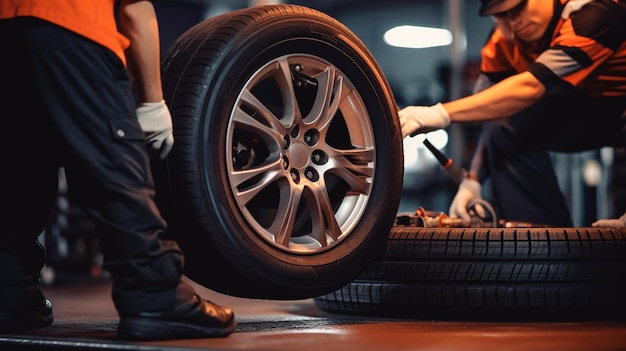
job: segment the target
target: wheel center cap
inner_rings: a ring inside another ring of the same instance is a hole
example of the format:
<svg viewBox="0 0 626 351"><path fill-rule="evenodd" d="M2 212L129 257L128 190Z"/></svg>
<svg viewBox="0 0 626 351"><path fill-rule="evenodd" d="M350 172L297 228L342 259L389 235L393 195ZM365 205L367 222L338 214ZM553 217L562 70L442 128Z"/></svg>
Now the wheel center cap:
<svg viewBox="0 0 626 351"><path fill-rule="evenodd" d="M290 150L289 154L292 165L295 168L301 168L305 167L308 162L310 155L309 151L309 147L303 143L299 142L293 144Z"/></svg>

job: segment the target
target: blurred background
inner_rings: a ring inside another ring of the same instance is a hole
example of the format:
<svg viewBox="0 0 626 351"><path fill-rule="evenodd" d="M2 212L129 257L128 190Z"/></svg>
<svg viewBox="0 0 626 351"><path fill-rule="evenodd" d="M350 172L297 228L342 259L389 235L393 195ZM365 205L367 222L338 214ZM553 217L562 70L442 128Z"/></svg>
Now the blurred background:
<svg viewBox="0 0 626 351"><path fill-rule="evenodd" d="M275 0L160 0L155 2L161 28L162 52L166 50L177 37L196 23L218 14L250 6L270 4L295 4L307 6L325 12L344 24L362 40L376 58L391 86L399 106L422 104L427 105L469 95L479 68L480 50L493 25L492 18L478 16L479 0ZM615 173L622 170L612 167L622 155L612 149L569 155L554 154L554 163L563 189L569 201L575 226L586 226L597 218L619 216L626 208L624 199L626 191L618 186L625 176ZM405 189L400 211L412 211L419 207L431 210L446 212L456 189L455 185L417 138L405 140ZM468 167L481 125L456 125L427 137L459 166ZM424 27L445 31L411 35L416 41L407 45L432 47L411 48L392 46L385 39L385 33L394 28L407 26ZM431 40L442 34L441 42L422 43L418 39Z"/></svg>
<svg viewBox="0 0 626 351"><path fill-rule="evenodd" d="M388 80L400 107L417 104L428 105L461 97L470 94L474 80L478 73L480 50L493 25L492 19L478 16L479 0L304 0L297 1L276 0L156 0L155 5L160 25L162 54L184 32L197 23L219 14L246 7L270 4L294 4L307 6L322 11L342 22L360 38L373 54ZM563 191L569 203L575 226L589 226L595 219L617 217L626 210L626 165L624 151L609 148L576 154L553 154L554 165ZM59 211L46 231L45 239L49 248L49 263L48 280L60 279L58 273L68 270L79 271L92 278L100 275L95 237L89 234L92 226L69 203L63 177L61 171ZM448 207L456 191L456 186L417 137L405 139L405 177L400 212L413 212L419 207L435 211L448 212ZM468 168L481 127L479 123L452 126L443 131L432 133L427 138L461 167ZM413 34L414 43L396 43L390 35L399 30L424 30L425 26L427 32ZM436 40L425 43L420 39Z"/></svg>

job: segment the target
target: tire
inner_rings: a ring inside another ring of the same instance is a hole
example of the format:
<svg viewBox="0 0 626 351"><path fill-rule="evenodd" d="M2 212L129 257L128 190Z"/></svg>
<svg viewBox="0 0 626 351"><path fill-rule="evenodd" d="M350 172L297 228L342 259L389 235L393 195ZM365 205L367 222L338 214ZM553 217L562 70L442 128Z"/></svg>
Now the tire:
<svg viewBox="0 0 626 351"><path fill-rule="evenodd" d="M381 70L362 42L343 25L326 15L305 7L285 5L248 8L231 12L201 22L180 36L168 50L162 62L164 93L173 117L175 146L165 162L154 168L159 206L170 226L170 235L178 241L185 254L185 274L203 286L233 296L269 299L299 299L317 296L336 290L355 278L380 251L393 224L401 195L403 170L402 141L394 98Z"/></svg>
<svg viewBox="0 0 626 351"><path fill-rule="evenodd" d="M383 256L372 262L367 270L357 279L334 292L315 298L316 305L323 310L334 313L433 319L505 319L562 320L600 318L626 318L626 229L567 228L517 229L424 229L405 227L394 227L391 232Z"/></svg>

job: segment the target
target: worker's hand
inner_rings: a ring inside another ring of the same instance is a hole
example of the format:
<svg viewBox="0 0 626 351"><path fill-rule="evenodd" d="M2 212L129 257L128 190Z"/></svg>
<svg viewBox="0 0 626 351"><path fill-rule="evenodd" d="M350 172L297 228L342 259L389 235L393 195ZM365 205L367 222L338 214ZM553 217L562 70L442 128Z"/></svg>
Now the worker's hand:
<svg viewBox="0 0 626 351"><path fill-rule="evenodd" d="M139 123L144 133L149 148L159 153L160 158L164 159L171 150L174 144L173 127L170 111L163 100L159 102L142 103L136 110Z"/></svg>
<svg viewBox="0 0 626 351"><path fill-rule="evenodd" d="M439 129L446 128L450 123L450 118L448 113L440 102L438 104L431 106L409 106L404 108L399 111L399 116L403 138L418 133L424 133Z"/></svg>
<svg viewBox="0 0 626 351"><path fill-rule="evenodd" d="M626 214L625 212L622 216L616 219L601 219L593 223L592 224L593 227L626 227Z"/></svg>
<svg viewBox="0 0 626 351"><path fill-rule="evenodd" d="M449 211L449 217L454 218L461 218L466 226L471 223L471 216L468 210L468 204L473 200L482 199L481 194L481 184L476 180L467 177L462 180L459 186L458 190L451 204ZM472 209L481 218L485 217L485 210L481 205L477 204Z"/></svg>

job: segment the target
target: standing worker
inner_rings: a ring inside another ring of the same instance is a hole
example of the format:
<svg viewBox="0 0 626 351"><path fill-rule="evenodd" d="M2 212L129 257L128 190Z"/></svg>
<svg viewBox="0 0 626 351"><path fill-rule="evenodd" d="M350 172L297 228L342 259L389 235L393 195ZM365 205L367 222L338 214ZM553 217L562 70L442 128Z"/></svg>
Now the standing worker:
<svg viewBox="0 0 626 351"><path fill-rule="evenodd" d="M3 133L0 144L3 155L0 224L0 333L46 327L53 322L52 306L39 289L39 273L45 262L45 252L37 240L53 210L56 200L58 168L64 166L70 190L77 205L94 221L104 259L103 266L113 278L112 297L120 317L118 336L125 339L146 340L228 336L234 330L236 322L232 311L202 299L182 277L184 256L176 243L159 239L167 227L154 202L154 186L149 164L149 150L156 157L165 157L173 145L171 115L163 99L160 74L158 25L152 2L145 0L0 0L0 82L2 86L0 100Z"/></svg>
<svg viewBox="0 0 626 351"><path fill-rule="evenodd" d="M501 217L508 220L547 224L555 226L572 226L572 220L564 197L560 190L548 151L575 152L609 146L626 146L624 123L626 106L626 0L481 0L480 16L493 16L495 27L481 52L481 72L472 95L456 100L431 106L407 106L399 112L403 137L446 127L452 122L486 122L467 177L462 181L450 207L450 217L461 217L467 224L471 220L466 207L470 201L481 197L481 184L490 178L493 187L494 203ZM595 221L594 226L626 226L626 215L620 219Z"/></svg>

